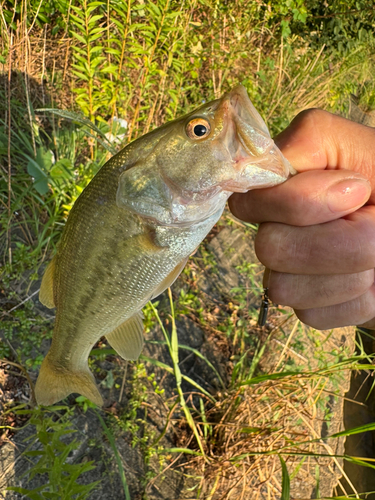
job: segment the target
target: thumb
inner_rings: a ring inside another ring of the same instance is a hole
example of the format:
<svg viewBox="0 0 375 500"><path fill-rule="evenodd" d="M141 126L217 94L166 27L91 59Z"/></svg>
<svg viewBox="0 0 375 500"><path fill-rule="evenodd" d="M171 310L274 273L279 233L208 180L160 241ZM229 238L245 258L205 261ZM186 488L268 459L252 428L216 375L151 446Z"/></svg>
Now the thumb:
<svg viewBox="0 0 375 500"><path fill-rule="evenodd" d="M375 129L365 126L316 108L301 112L288 127L275 138L277 145L296 170L300 172L308 170L323 169L341 169L350 170L360 173L369 179L373 191L375 187Z"/></svg>

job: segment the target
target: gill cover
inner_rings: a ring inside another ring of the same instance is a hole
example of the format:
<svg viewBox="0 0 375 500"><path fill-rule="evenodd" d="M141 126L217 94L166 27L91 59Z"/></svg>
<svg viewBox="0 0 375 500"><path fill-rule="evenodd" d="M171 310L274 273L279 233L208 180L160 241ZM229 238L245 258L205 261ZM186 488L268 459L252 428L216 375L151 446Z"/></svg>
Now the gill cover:
<svg viewBox="0 0 375 500"><path fill-rule="evenodd" d="M176 188L171 188L158 171L146 166L142 167L138 166L124 171L120 176L116 199L118 207L124 207L141 216L155 220L161 225L172 226L183 226L198 222L210 216L224 206L227 199L231 193L218 188L209 194L205 200L198 199L194 200L194 194L184 193Z"/></svg>

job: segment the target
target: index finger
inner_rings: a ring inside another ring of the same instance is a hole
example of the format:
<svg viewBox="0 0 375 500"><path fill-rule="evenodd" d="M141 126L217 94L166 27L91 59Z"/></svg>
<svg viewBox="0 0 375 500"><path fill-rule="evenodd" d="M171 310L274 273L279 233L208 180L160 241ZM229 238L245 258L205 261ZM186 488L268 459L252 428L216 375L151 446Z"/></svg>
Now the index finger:
<svg viewBox="0 0 375 500"><path fill-rule="evenodd" d="M263 222L270 221L283 223L296 226L305 226L327 222L340 218L356 210L366 203L371 193L371 185L365 177L356 172L340 170L328 171L319 170L317 171L308 171L294 176L284 183L270 188L249 191L248 193L242 194L236 193L229 198L229 206L233 214L240 219L250 222Z"/></svg>

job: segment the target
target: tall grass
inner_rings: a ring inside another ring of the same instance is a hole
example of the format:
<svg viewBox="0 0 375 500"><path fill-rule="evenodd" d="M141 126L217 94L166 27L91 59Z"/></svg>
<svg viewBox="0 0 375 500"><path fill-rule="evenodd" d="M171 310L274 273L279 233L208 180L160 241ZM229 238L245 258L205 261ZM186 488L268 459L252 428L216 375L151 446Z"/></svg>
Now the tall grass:
<svg viewBox="0 0 375 500"><path fill-rule="evenodd" d="M25 229L13 214L17 211L23 219L30 219L18 202L31 194L25 205L35 207L32 224L34 235L29 242L33 247L40 231L36 218L43 218L40 207L48 209L49 219L58 214L57 223L63 214L60 208L71 203L77 197L71 181L84 187L107 156L97 142L89 137L85 147L72 138L66 145L69 151L61 151L60 131L65 122L34 110L51 105L78 110L107 133L116 127L115 117L126 119L128 126L118 147L168 120L188 111L202 102L217 97L237 82L243 82L256 106L268 122L273 133L279 132L291 119L295 113L307 107L317 106L345 112L349 95L365 85L369 101L373 93L373 43L370 33L359 35L355 45L343 54L318 44L315 34L307 36L305 27L314 21L312 4L309 11L301 1L282 1L272 6L252 0L240 0L236 2L215 2L211 0L160 0L141 3L137 0L86 1L80 0L52 3L47 1L25 0L15 3L10 0L0 5L0 70L3 80L0 90L2 99L0 118L0 153L6 166L2 173L1 198L5 211L3 232L9 261L12 254L12 244L18 227ZM49 150L53 152L59 168L54 167L48 158ZM30 176L34 178L34 187L44 198L36 199ZM30 178L26 175L24 185L18 181L25 172L25 162ZM46 243L38 241L36 251L46 250ZM56 196L47 196L48 183ZM80 135L77 125L71 135ZM348 18L350 26L355 22Z"/></svg>
<svg viewBox="0 0 375 500"><path fill-rule="evenodd" d="M38 356L30 363L30 350L39 348L41 335L48 329L31 305L29 289L19 283L39 279L38 268L52 255L69 210L80 193L107 158L127 142L221 94L240 81L245 85L253 102L268 123L273 134L284 128L298 111L314 105L345 114L351 93L358 94L364 105L375 105L374 60L374 39L370 28L375 16L363 0L346 2L347 15L340 0L335 0L325 7L320 2L296 0L272 2L249 0L108 0L98 1L78 0L4 0L0 5L0 200L1 210L0 249L2 254L1 291L3 327L6 331L6 342L0 342L0 357L15 357L34 369L39 362ZM235 350L231 375L227 386L214 365L198 351L179 344L172 300L170 334L155 308L153 312L159 322L172 360L171 366L143 357L148 366L157 366L175 377L178 398L171 407L168 422L174 412L182 414L191 433L190 448L179 446L167 453L189 452L202 480L196 494L202 499L244 498L251 487L267 484L267 494L281 493L283 500L290 498L289 488L300 470L319 456L341 468L341 457L336 457L329 444L340 435L322 441L306 417L306 411L316 414L327 383L345 370L361 369L360 357L332 363L318 370L299 372L284 366L285 351L296 331L292 331L273 373L258 375L259 363L277 328L256 346L247 343L249 313L237 323L230 318L219 332L231 340ZM215 371L221 390L212 395L180 369L179 349L188 349ZM103 420L102 424L117 461L126 498L130 495L113 436ZM182 389L182 382L191 384L200 395L198 406L191 405ZM207 305L201 300L201 312L195 318L207 330ZM191 300L190 310L196 308L199 299L181 293L181 300ZM314 471L319 496L320 470ZM22 339L15 350L17 331ZM33 322L33 335L23 335L30 330ZM349 494L359 497L354 487ZM163 433L152 442L160 443ZM276 472L282 475L279 485ZM244 301L237 309L247 307Z"/></svg>

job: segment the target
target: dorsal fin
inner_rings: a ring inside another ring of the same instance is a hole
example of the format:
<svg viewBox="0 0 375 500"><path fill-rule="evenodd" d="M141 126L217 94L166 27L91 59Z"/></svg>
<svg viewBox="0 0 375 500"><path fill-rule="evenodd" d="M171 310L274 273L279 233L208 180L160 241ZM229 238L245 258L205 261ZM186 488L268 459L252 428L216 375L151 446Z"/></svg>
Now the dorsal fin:
<svg viewBox="0 0 375 500"><path fill-rule="evenodd" d="M54 257L48 265L44 273L41 284L39 295L39 299L42 304L49 308L53 308L56 306L54 301L53 288L53 280L55 265L55 259Z"/></svg>

